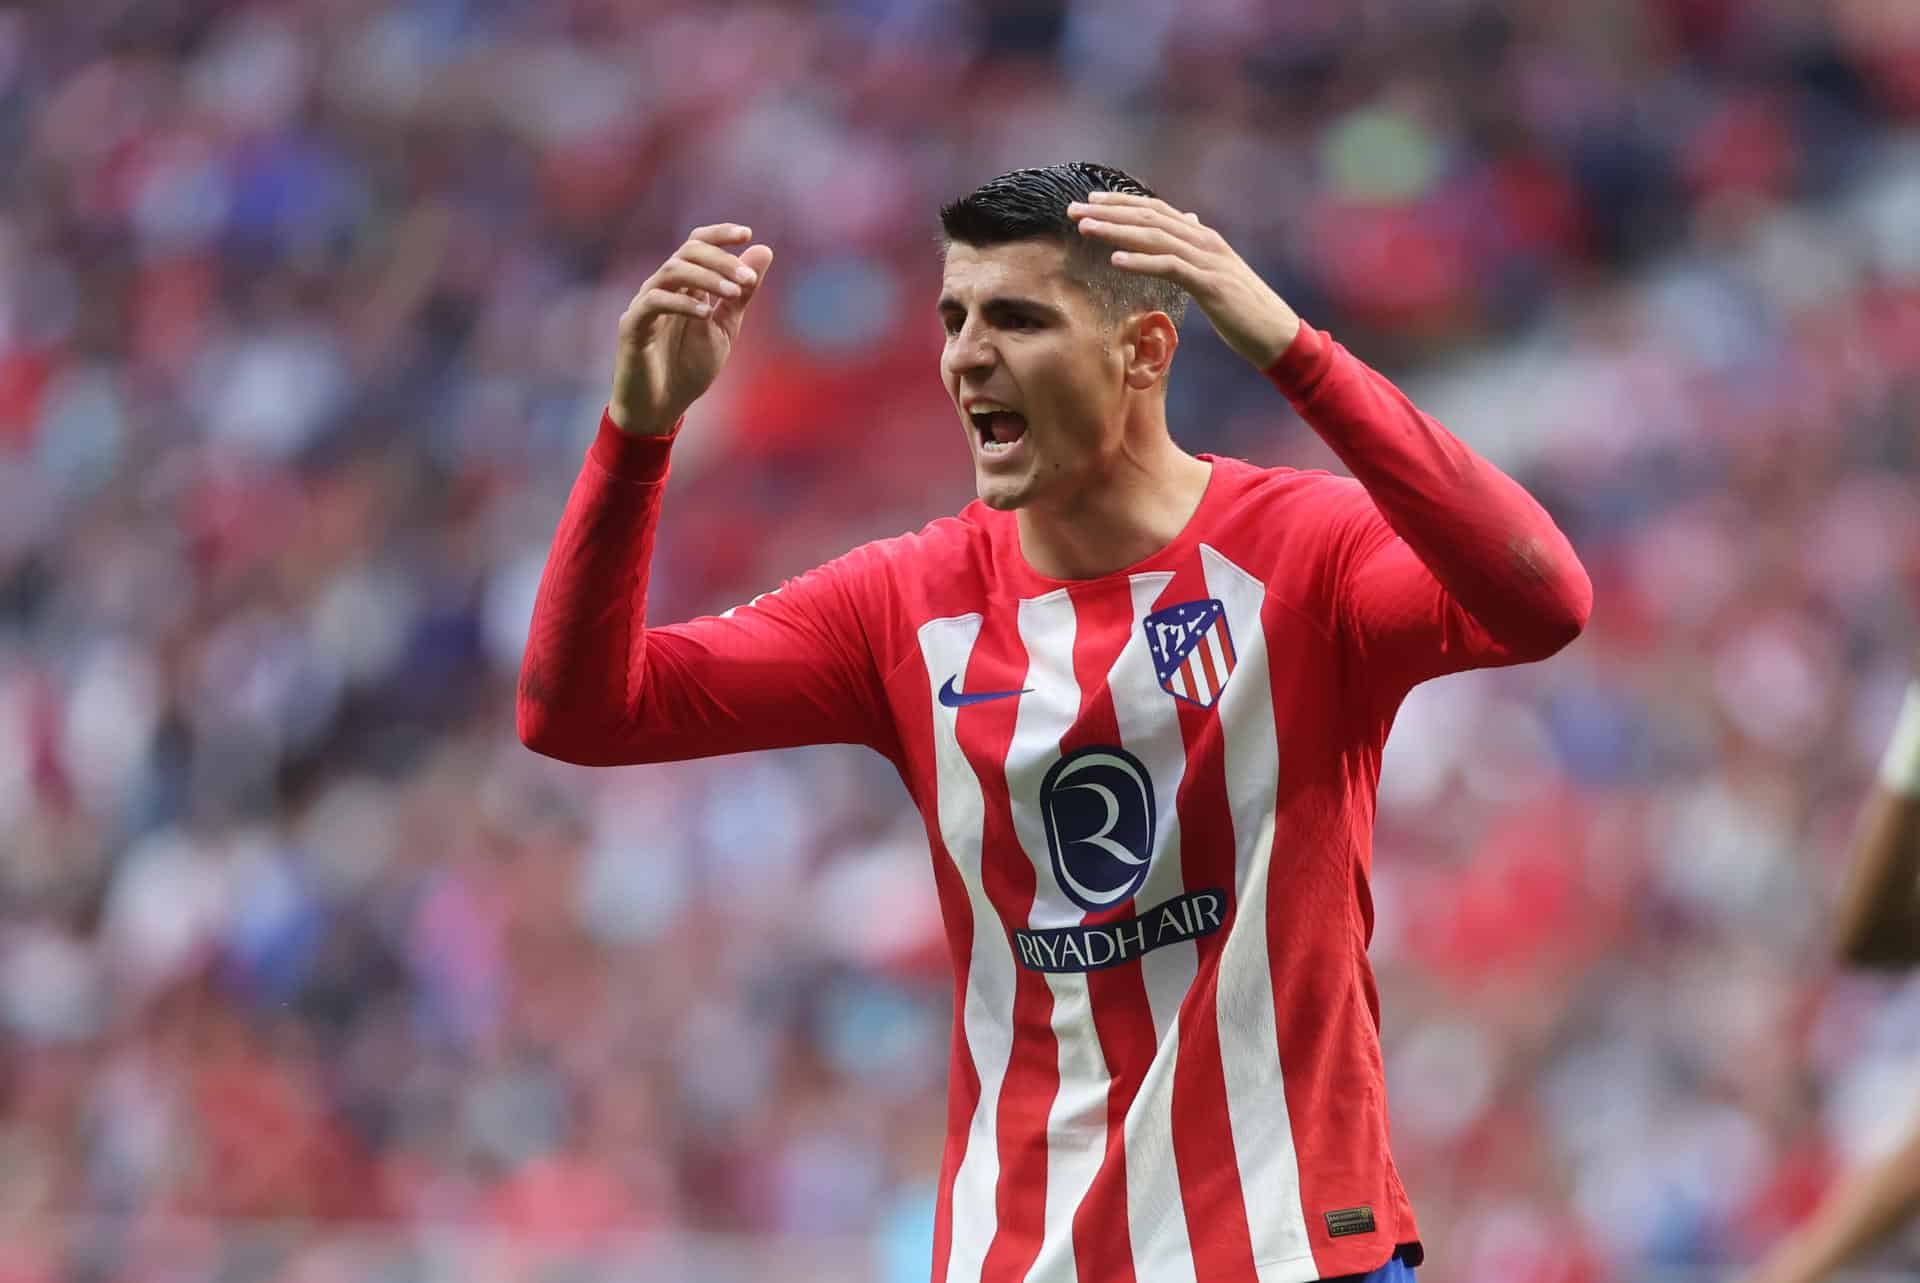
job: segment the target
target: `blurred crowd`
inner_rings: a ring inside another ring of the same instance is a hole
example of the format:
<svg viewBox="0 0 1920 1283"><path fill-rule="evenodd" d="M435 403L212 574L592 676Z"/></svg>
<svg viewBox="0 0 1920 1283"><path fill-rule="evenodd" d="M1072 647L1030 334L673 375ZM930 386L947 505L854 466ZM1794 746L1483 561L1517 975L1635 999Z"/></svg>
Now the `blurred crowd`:
<svg viewBox="0 0 1920 1283"><path fill-rule="evenodd" d="M1920 580L1920 7L1907 0L1363 0L973 0L731 5L648 0L72 0L0 11L0 1280L614 1277L676 1277L647 1243L830 1241L842 1281L924 1279L944 1113L950 986L921 829L885 762L846 748L597 773L543 761L514 740L511 690L543 553L603 403L615 321L637 285L695 223L742 220L778 254L734 362L679 443L651 596L656 620L723 609L861 540L913 528L970 497L967 454L936 377L937 205L1008 167L1087 157L1123 165L1220 229L1291 300L1535 490L1573 537L1598 585L1589 633L1544 667L1453 678L1415 692L1390 742L1376 847L1377 936L1396 1147L1428 1236L1430 1282L1593 1283L1752 1257L1920 1103L1920 985L1837 975L1823 934L1842 847L1917 647L1907 588ZM1329 452L1194 319L1174 372L1169 419L1187 448L1327 467ZM475 1268L372 1274L336 1253L340 1234L466 1231L516 1245Z"/></svg>

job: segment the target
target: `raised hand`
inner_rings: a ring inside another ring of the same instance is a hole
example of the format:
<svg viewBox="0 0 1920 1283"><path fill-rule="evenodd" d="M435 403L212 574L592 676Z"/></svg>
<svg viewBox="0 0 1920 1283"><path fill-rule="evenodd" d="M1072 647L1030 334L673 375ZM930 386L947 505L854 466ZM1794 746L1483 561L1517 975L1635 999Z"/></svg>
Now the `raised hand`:
<svg viewBox="0 0 1920 1283"><path fill-rule="evenodd" d="M1292 308L1247 264L1219 233L1201 223L1196 214L1179 211L1163 200L1124 193L1094 191L1087 202L1073 202L1067 209L1081 233L1117 247L1110 257L1115 268L1172 281L1186 290L1229 346L1261 370L1268 368L1290 346L1302 322Z"/></svg>
<svg viewBox="0 0 1920 1283"><path fill-rule="evenodd" d="M683 245L644 282L621 317L608 415L621 430L636 435L663 435L670 432L689 406L710 387L728 358L749 305L774 255L767 245L753 244L737 255L729 249L751 241L751 228L725 223L695 228Z"/></svg>

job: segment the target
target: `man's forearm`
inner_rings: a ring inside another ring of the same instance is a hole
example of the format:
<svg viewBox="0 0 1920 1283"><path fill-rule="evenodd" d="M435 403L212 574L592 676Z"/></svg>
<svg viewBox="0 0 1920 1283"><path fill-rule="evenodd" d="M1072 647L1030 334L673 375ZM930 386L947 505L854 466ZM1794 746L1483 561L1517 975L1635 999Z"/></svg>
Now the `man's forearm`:
<svg viewBox="0 0 1920 1283"><path fill-rule="evenodd" d="M1895 730L1883 755L1877 783L1865 806L1849 857L1847 879L1841 891L1836 936L1841 959L1858 966L1899 966L1920 963L1920 681L1909 687Z"/></svg>
<svg viewBox="0 0 1920 1283"><path fill-rule="evenodd" d="M1592 585L1566 538L1542 507L1517 483L1420 410L1389 381L1312 327L1303 327L1295 341L1266 373L1363 485L1383 516L1463 609L1517 654L1550 654L1579 633L1592 609Z"/></svg>
<svg viewBox="0 0 1920 1283"><path fill-rule="evenodd" d="M606 416L569 498L543 572L522 664L516 706L516 722L521 741L541 753L587 765L614 761L613 734L636 693L628 689L630 674L639 670L635 652L644 643L642 610L671 437L639 438L625 435Z"/></svg>
<svg viewBox="0 0 1920 1283"><path fill-rule="evenodd" d="M1893 967L1920 964L1920 799L1906 797L1879 786L1874 789L1861 816L1841 896L1835 940L1841 960L1856 966Z"/></svg>
<svg viewBox="0 0 1920 1283"><path fill-rule="evenodd" d="M1906 1140L1893 1153L1845 1179L1828 1197L1810 1221L1794 1233L1745 1283L1818 1283L1883 1237L1920 1208L1920 1119L1916 1119Z"/></svg>

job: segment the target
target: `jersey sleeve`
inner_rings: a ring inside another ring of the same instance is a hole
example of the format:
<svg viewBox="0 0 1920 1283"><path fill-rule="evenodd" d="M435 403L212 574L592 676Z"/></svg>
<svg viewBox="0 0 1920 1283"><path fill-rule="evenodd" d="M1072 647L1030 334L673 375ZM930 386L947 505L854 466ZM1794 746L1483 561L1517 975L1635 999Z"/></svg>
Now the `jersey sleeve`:
<svg viewBox="0 0 1920 1283"><path fill-rule="evenodd" d="M818 743L856 743L893 756L893 730L866 625L885 570L882 558L864 548L808 572L728 613L660 627L646 626L647 584L672 441L628 438L604 418L573 488L543 571L521 671L515 718L522 743L543 754L582 765L638 764Z"/></svg>
<svg viewBox="0 0 1920 1283"><path fill-rule="evenodd" d="M1381 696L1396 702L1417 682L1462 669L1534 661L1558 651L1582 630L1591 611L1593 586L1568 541L1536 499L1415 405L1395 385L1320 332L1304 326L1300 336L1267 374L1351 471L1358 484L1337 484L1329 496L1330 575L1337 626Z"/></svg>

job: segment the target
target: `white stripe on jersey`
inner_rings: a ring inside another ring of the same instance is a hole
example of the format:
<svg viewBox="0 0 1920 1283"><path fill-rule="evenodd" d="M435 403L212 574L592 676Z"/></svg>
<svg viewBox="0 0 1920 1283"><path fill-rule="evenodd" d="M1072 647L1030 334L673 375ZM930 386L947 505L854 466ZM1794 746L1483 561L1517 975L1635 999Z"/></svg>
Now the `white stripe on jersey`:
<svg viewBox="0 0 1920 1283"><path fill-rule="evenodd" d="M1197 971L1197 945L1183 940L1147 953L1140 960L1158 1052L1124 1119L1127 1207L1136 1278L1143 1283L1194 1283L1195 1274L1173 1145L1172 1122L1173 1083L1179 1043L1178 1011ZM1158 683L1143 623L1172 577L1172 573L1146 573L1130 577L1133 611L1132 631L1108 678L1122 743L1146 765L1154 786L1158 830L1148 877L1135 898L1142 912L1185 892L1177 800L1188 760L1178 717L1150 715L1171 699Z"/></svg>
<svg viewBox="0 0 1920 1283"><path fill-rule="evenodd" d="M1186 748L1178 717L1157 715L1169 697L1158 683L1143 622L1173 576L1159 571L1130 577L1134 627L1108 678L1122 745L1143 762L1153 783L1158 831L1147 878L1134 898L1140 912L1184 893L1177 798L1187 765ZM1185 940L1147 953L1141 960L1156 1038L1162 1045L1196 973L1197 945Z"/></svg>
<svg viewBox="0 0 1920 1283"><path fill-rule="evenodd" d="M1229 1116L1259 1283L1304 1283L1318 1278L1308 1233L1278 1045L1267 941L1267 886L1275 834L1273 812L1278 750L1264 627L1254 626L1235 636L1239 663L1220 703L1220 723L1230 731L1223 746L1227 790L1234 828L1240 893L1233 927L1221 951L1216 1009ZM1231 619L1260 621L1265 595L1263 584L1205 543L1199 547L1209 594L1222 600Z"/></svg>
<svg viewBox="0 0 1920 1283"><path fill-rule="evenodd" d="M1008 759L1006 781L1016 835L1034 868L1036 892L1028 923L1032 928L1053 928L1080 924L1086 912L1065 896L1054 873L1039 800L1043 775L1059 756L1059 743L1079 715L1081 699L1072 659L1077 630L1075 609L1066 588L1018 603L1018 634L1027 655L1027 677L1021 684L1030 691L1020 697Z"/></svg>
<svg viewBox="0 0 1920 1283"><path fill-rule="evenodd" d="M1018 604L1018 632L1028 658L1028 669L1007 761L1023 765L1006 773L1016 835L1034 867L1036 892L1027 924L1034 929L1077 925L1085 916L1059 889L1038 804L1044 771L1059 757L1059 743L1079 715L1081 702L1073 661L1077 630L1075 608L1065 588ZM1109 1074L1094 1023L1085 973L1047 973L1060 1083L1049 1112L1043 1241L1026 1279L1074 1281L1077 1275L1072 1238L1073 1215L1097 1174L1104 1155Z"/></svg>
<svg viewBox="0 0 1920 1283"><path fill-rule="evenodd" d="M1195 1283L1196 1273L1172 1137L1172 1104L1180 1033L1177 1012L1160 1039L1158 1052L1124 1121L1127 1171L1127 1213L1137 1283ZM1193 948L1190 944L1170 945L1159 952Z"/></svg>
<svg viewBox="0 0 1920 1283"><path fill-rule="evenodd" d="M1007 1015L1013 1009L1015 982L1011 953L983 885L981 864L985 805L982 787L956 740L954 712L940 705L937 690L948 675L963 676L983 623L980 614L928 621L917 633L930 681L940 833L966 891L974 927L963 1012L963 1028L968 1051L980 1079L980 1092L953 1187L951 1245L945 1278L952 1283L978 1283L997 1225L996 1196L999 1174L996 1122L1001 1088L1011 1054L1011 1030Z"/></svg>

